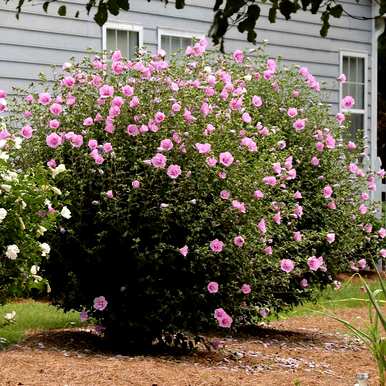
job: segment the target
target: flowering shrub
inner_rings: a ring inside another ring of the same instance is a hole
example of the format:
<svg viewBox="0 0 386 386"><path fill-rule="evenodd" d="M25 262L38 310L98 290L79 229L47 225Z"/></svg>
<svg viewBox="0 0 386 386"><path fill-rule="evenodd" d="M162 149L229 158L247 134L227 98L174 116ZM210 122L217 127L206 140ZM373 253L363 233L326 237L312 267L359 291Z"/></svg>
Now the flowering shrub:
<svg viewBox="0 0 386 386"><path fill-rule="evenodd" d="M44 287L46 283L39 274L41 259L49 256L50 246L41 240L44 233L54 225L56 217L50 203L56 201L56 196L60 193L58 189L49 184L49 173L44 167L37 165L24 171L19 170L14 166L22 147L22 137L10 134L4 124L0 120L0 246L1 250L0 263L0 304L5 302L10 296L19 296L28 294L30 289Z"/></svg>
<svg viewBox="0 0 386 386"><path fill-rule="evenodd" d="M350 140L344 114L329 116L328 105L321 103L320 86L307 68L285 68L262 54L248 58L239 50L231 57L205 53L206 43L202 40L187 50L185 57L166 62L162 51L153 57L144 51L134 63L124 59L118 50L107 60L86 58L79 64L66 62L63 73L48 92L31 92L23 101L17 100L12 109L24 126L19 133L27 139L23 163L42 162L54 173L63 164L68 171L58 183L69 199L72 216L59 232L51 234L52 254L46 266L54 300L64 308L81 310L83 321L90 315L104 325L106 335L120 343L149 344L166 333L185 331L197 332L216 325L227 328L253 323L268 315L310 299L317 290L333 281L335 273L350 266L356 267L374 253L381 253L379 243L385 237L374 220L368 192L375 189L375 174L361 168L361 146ZM342 104L346 107L353 101L346 97Z"/></svg>

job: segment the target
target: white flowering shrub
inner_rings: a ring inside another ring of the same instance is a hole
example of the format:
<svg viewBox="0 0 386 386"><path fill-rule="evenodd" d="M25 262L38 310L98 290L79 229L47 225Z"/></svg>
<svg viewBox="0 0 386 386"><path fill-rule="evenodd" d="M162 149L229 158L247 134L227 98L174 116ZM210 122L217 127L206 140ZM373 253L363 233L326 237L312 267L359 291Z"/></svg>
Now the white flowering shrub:
<svg viewBox="0 0 386 386"><path fill-rule="evenodd" d="M380 247L385 235L374 219L368 193L375 189L375 173L363 171L359 160L363 158L361 146L350 139L344 115L331 116L327 105L321 102L320 85L306 68L285 68L262 54L247 57L239 50L229 57L205 53L205 40L187 50L185 57L166 62L163 51L154 56L144 52L136 61L127 61L118 51L105 61L98 57L64 65L64 72L49 91L37 93L32 89L25 99L11 104L21 128L14 128L26 139L21 165L39 164L54 172L67 169L57 184L66 196L71 213L62 208L64 228L50 236L51 256L46 265L54 301L65 308L82 310L82 321L93 316L105 329L105 334L119 344L147 344L179 331L198 332L214 326L229 328L255 323L263 317L307 300L333 280L336 273L345 269L363 267L384 250ZM350 96L341 101L346 108L354 103Z"/></svg>
<svg viewBox="0 0 386 386"><path fill-rule="evenodd" d="M10 297L29 295L31 288L42 289L47 283L38 273L43 258L48 258L50 251L50 245L43 241L45 232L53 227L57 216L52 204L56 202L60 191L48 182L52 179L48 170L40 165L35 165L25 170L19 170L17 166L18 160L23 144L23 138L18 135L14 135L9 132L3 121L0 120L0 250L0 304L5 302Z"/></svg>

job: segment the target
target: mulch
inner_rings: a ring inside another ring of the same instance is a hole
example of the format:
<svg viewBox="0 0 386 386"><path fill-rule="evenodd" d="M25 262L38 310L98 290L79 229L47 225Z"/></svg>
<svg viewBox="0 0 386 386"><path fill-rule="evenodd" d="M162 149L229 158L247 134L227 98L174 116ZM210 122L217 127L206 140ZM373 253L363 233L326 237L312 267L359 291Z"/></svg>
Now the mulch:
<svg viewBox="0 0 386 386"><path fill-rule="evenodd" d="M15 345L0 353L0 386L26 386L34 385L45 386L73 385L92 386L130 386L201 386L205 385L222 386L276 386L296 385L307 386L320 385L337 386L354 385L357 372L369 372L370 380L369 385L377 385L376 368L367 349L350 335L338 322L323 316L301 316L273 322L268 326L260 326L245 333L234 336L212 338L222 347L215 351L208 351L204 347L189 355L180 356L162 355L120 355L112 352L105 348L97 336L84 329L58 330L42 332L32 332L22 343ZM367 320L367 308L339 309L339 316L363 326Z"/></svg>

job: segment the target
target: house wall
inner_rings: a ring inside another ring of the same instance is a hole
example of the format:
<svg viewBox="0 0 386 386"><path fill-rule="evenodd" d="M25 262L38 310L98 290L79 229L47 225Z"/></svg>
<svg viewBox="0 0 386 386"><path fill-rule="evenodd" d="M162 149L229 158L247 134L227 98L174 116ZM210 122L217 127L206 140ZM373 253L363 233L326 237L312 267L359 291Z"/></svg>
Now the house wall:
<svg viewBox="0 0 386 386"><path fill-rule="evenodd" d="M12 86L23 86L38 79L38 72L45 72L51 79L53 73L50 65L58 66L73 56L79 58L86 54L88 49L99 51L102 47L102 31L85 11L82 0L67 1L67 17L56 16L57 8L63 3L59 1L50 5L48 15L43 15L40 5L25 4L23 13L18 22L15 18L15 2L11 0L8 4L0 3L0 88L11 91ZM325 82L323 88L327 92L326 99L332 106L332 114L339 110L339 89L335 78L339 75L340 51L368 53L368 105L371 100L371 21L355 20L347 16L332 20L327 39L319 37L320 16L301 12L287 22L280 16L275 24L269 24L267 6L262 6L262 15L258 22L258 41L268 40L267 53L273 57L282 57L285 63L307 66L320 82ZM116 17L110 17L109 21L142 25L144 45L154 51L157 49L158 29L163 28L203 34L208 31L214 13L208 5L215 2L206 0L186 0L187 5L183 11L176 10L170 0L168 7L158 0L153 0L149 3L142 0L130 0L130 12L122 13ZM371 17L371 9L370 2L358 3L354 0L342 0L344 7L350 14ZM234 29L229 32L226 41L226 51L232 51L237 48L246 48L251 47L244 36ZM370 127L371 108L369 104L367 131L366 135L370 138ZM77 10L81 10L79 20L71 17Z"/></svg>

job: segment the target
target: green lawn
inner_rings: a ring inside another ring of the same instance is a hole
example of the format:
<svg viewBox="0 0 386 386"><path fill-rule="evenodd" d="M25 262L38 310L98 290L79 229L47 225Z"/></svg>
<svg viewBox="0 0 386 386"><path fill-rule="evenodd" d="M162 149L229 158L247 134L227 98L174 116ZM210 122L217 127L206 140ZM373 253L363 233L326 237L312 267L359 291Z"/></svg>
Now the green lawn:
<svg viewBox="0 0 386 386"><path fill-rule="evenodd" d="M46 303L35 302L31 300L32 301L24 302L11 303L0 307L0 324L2 323L4 314L9 312L16 311L15 323L10 324L0 327L0 338L5 338L7 344L13 344L19 342L25 335L26 331L37 330L42 330L80 326L79 313L73 312L65 313L53 306Z"/></svg>
<svg viewBox="0 0 386 386"><path fill-rule="evenodd" d="M4 314L12 311L16 311L16 319L15 323L0 327L0 338L5 338L8 344L13 344L19 342L25 335L27 331L34 331L62 328L75 327L80 325L79 313L75 312L66 313L47 303L36 302L31 301L11 303L0 307L0 326L3 319ZM360 289L362 285L358 283L346 282L339 291L330 288L324 291L317 303L309 303L299 306L288 312L280 314L279 318L284 319L293 316L301 316L310 314L315 310L331 309L345 307L354 307L363 306L365 303L358 300L345 300L353 298L365 299L365 295ZM373 289L378 288L379 284L375 280L369 285Z"/></svg>

